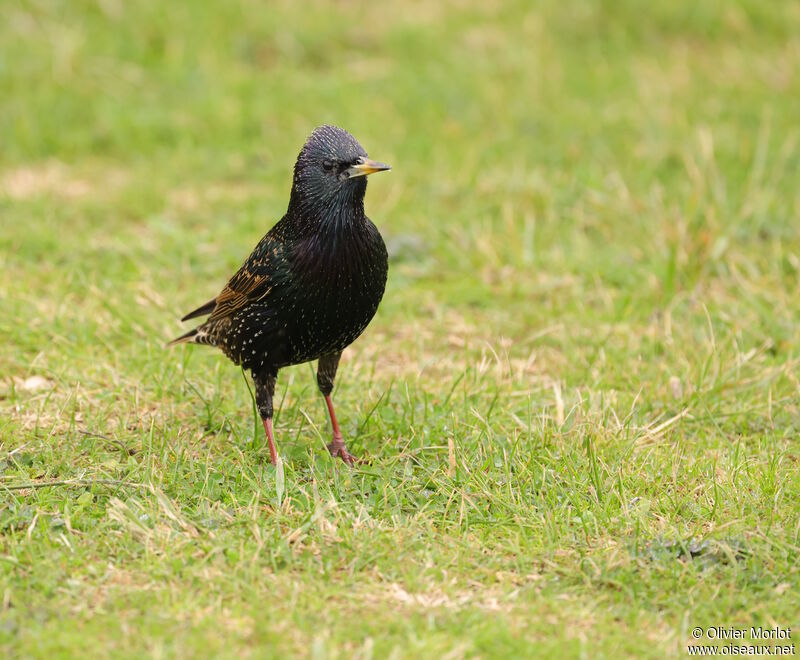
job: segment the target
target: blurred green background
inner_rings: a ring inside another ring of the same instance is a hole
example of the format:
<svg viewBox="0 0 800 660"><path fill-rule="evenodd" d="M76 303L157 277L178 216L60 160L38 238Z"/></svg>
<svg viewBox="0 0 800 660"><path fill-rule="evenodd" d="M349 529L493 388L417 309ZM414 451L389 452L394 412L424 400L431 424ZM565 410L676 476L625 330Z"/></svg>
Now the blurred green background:
<svg viewBox="0 0 800 660"><path fill-rule="evenodd" d="M798 622L798 340L800 251L800 2L591 0L396 2L207 2L4 0L0 5L0 584L0 649L18 656L80 653L359 656L648 655L683 654L690 626ZM373 459L369 468L344 474L325 457L326 420L307 366L282 372L276 439L287 466L285 484L266 466L263 439L254 436L249 395L237 369L209 349L164 350L164 342L182 331L175 319L214 295L287 206L292 163L308 133L323 122L341 125L394 171L370 181L366 209L385 237L392 257L386 298L368 332L346 353L335 397L352 449ZM23 488L27 483L77 480L69 487ZM684 545L701 547L694 563Z"/></svg>

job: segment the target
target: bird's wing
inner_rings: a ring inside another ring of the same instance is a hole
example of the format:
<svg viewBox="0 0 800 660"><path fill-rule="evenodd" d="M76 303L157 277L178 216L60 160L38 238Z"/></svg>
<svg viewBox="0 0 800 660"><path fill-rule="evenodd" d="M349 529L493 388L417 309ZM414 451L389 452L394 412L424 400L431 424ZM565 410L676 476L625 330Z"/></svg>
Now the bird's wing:
<svg viewBox="0 0 800 660"><path fill-rule="evenodd" d="M266 297L271 289L268 264L252 263L249 259L232 278L218 296L184 316L180 321L185 321L210 314L208 321L212 321L232 315L252 300Z"/></svg>
<svg viewBox="0 0 800 660"><path fill-rule="evenodd" d="M252 302L265 299L272 289L270 276L266 268L252 268L250 264L245 264L231 279L215 300L215 306L208 320L209 322L231 316Z"/></svg>
<svg viewBox="0 0 800 660"><path fill-rule="evenodd" d="M286 247L276 232L270 231L259 243L253 252L216 298L208 322L212 322L234 315L249 304L265 301L279 282L287 266L286 257Z"/></svg>
<svg viewBox="0 0 800 660"><path fill-rule="evenodd" d="M201 316L205 316L211 313L214 309L216 305L216 297L181 318L181 323Z"/></svg>
<svg viewBox="0 0 800 660"><path fill-rule="evenodd" d="M242 266L231 278L218 296L183 317L182 321L202 316L210 315L205 324L215 322L232 316L249 304L259 301L264 301L287 273L288 264L287 255L290 250L286 247L283 226L285 217L275 225L261 240Z"/></svg>

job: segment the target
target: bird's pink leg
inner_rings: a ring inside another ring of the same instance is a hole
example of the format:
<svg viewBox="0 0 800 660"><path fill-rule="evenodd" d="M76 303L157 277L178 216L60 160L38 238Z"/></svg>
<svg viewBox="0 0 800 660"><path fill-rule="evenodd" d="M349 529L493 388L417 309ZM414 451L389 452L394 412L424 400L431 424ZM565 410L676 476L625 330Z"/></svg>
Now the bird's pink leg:
<svg viewBox="0 0 800 660"><path fill-rule="evenodd" d="M268 443L272 464L277 465L278 456L273 436L273 427L272 418L264 418L263 423Z"/></svg>
<svg viewBox="0 0 800 660"><path fill-rule="evenodd" d="M356 460L347 450L338 423L330 395L326 395L325 399L331 421L333 432L332 442L327 446L329 451L333 457L339 457L348 465L353 466Z"/></svg>

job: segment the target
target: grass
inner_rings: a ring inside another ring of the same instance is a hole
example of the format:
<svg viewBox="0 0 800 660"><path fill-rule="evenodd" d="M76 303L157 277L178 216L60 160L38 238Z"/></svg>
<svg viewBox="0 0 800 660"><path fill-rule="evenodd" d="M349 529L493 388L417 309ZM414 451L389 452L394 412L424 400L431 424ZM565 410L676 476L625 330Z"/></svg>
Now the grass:
<svg viewBox="0 0 800 660"><path fill-rule="evenodd" d="M681 656L694 626L797 626L800 607L800 406L799 187L800 12L796 3L547 0L526 2L298 3L8 0L0 6L0 652L7 657L148 656L362 657ZM272 468L240 370L202 346L167 350L163 343L183 330L175 318L211 297L286 206L292 161L311 128L326 121L343 125L394 171L371 180L366 208L386 236L392 258L386 299L368 331L345 354L334 398L351 448L371 461L351 471L326 456L327 416L307 364L281 372L276 427L284 472Z"/></svg>

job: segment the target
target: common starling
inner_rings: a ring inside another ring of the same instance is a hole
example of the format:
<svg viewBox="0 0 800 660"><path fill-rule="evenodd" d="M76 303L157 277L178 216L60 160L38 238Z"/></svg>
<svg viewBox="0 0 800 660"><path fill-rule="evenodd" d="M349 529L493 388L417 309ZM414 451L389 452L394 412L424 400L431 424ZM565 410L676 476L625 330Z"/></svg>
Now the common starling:
<svg viewBox="0 0 800 660"><path fill-rule="evenodd" d="M314 130L304 145L296 161L288 209L282 219L270 229L218 296L183 317L182 321L208 315L206 322L169 343L205 344L219 347L233 362L252 372L257 407L265 429L272 462L278 462L272 427L274 389L279 368L318 359L317 383L327 405L332 427L331 455L351 465L355 462L345 445L330 398L341 352L361 334L375 314L384 292L388 269L387 249L377 228L364 213L366 175L390 169L389 165L370 160L361 144L344 129L325 125Z"/></svg>

